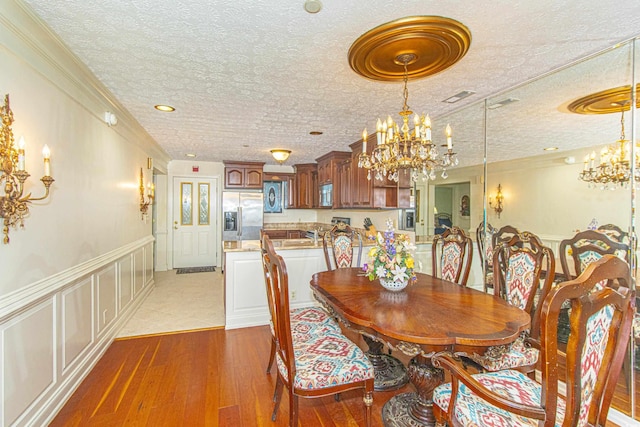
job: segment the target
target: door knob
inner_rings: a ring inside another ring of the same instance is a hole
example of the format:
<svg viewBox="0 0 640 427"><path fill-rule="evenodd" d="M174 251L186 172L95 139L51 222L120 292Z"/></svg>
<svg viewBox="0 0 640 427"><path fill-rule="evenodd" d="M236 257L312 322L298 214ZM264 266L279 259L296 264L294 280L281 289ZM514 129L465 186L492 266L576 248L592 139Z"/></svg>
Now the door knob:
<svg viewBox="0 0 640 427"><path fill-rule="evenodd" d="M177 230L178 228L178 222L176 221L174 221L174 229Z"/></svg>

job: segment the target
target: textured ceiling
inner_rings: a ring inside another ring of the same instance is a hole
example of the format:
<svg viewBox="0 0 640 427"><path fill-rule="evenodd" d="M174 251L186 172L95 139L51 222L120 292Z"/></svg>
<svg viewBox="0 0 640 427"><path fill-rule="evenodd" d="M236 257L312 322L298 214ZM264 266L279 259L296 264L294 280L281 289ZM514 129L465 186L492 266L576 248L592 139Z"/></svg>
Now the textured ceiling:
<svg viewBox="0 0 640 427"><path fill-rule="evenodd" d="M599 0L569 1L547 0L459 1L323 0L323 10L313 15L303 9L304 0L244 0L224 1L202 0L64 0L24 0L89 68L173 159L185 159L185 153L194 153L202 161L253 160L275 164L268 151L277 147L294 151L286 164L311 162L331 150L349 151L349 144L358 140L363 127L373 130L376 118L399 112L402 106L402 84L369 81L353 73L346 58L350 46L361 34L385 22L412 15L437 15L456 19L471 29L471 49L461 61L439 74L409 83L409 105L417 112L428 112L434 120L434 139L449 121L454 129L454 143L462 164L478 163L482 158L482 108L479 104L456 114L461 108L637 35L640 27L640 1L622 0L614 6ZM489 112L490 159L497 160L539 154L545 143L569 150L588 144L593 131L577 136L565 130L610 123L601 141L615 141L619 118L571 115L561 110L562 105L589 93L630 82L630 51L614 52L614 66L603 60L604 70L580 66L515 91L520 102ZM453 105L441 101L463 90L475 91L475 95ZM154 111L154 104L168 104L177 108L173 114ZM324 132L320 137L308 133L317 130Z"/></svg>

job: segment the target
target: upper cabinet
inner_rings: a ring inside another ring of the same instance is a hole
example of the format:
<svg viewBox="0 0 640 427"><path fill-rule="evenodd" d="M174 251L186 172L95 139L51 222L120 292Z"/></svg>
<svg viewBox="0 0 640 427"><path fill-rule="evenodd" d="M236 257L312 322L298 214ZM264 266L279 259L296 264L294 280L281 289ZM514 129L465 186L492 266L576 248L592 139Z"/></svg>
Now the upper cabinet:
<svg viewBox="0 0 640 427"><path fill-rule="evenodd" d="M296 208L296 195L297 191L296 178L296 174L292 173L282 173L264 172L263 177L263 181L277 181L282 182L282 190L284 199L283 204L284 208Z"/></svg>
<svg viewBox="0 0 640 427"><path fill-rule="evenodd" d="M264 162L238 162L224 161L225 167L225 189L252 189L261 190L263 186L263 170Z"/></svg>
<svg viewBox="0 0 640 427"><path fill-rule="evenodd" d="M316 159L318 163L318 185L322 186L326 184L337 183L338 165L351 157L351 153L348 152L332 151Z"/></svg>
<svg viewBox="0 0 640 427"><path fill-rule="evenodd" d="M296 171L295 180L295 202L292 207L302 209L318 208L318 200L319 196L318 189L318 166L314 163L309 163L307 164L298 164L294 166Z"/></svg>

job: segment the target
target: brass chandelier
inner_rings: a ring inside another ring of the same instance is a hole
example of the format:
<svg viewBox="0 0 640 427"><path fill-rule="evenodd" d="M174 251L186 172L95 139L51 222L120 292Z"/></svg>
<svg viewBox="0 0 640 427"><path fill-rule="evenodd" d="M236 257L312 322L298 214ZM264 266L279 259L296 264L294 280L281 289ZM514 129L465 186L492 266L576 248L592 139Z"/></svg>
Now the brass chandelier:
<svg viewBox="0 0 640 427"><path fill-rule="evenodd" d="M601 150L599 164L595 164L596 155L595 151L585 157L583 170L579 173L579 179L588 183L590 188L610 189L614 190L619 187L624 188L628 188L629 183L631 176L631 150L630 141L625 138L624 117L625 104L622 104L621 129L620 139L613 144ZM640 183L640 147L637 148L635 158L635 181Z"/></svg>
<svg viewBox="0 0 640 427"><path fill-rule="evenodd" d="M358 162L358 167L368 169L367 178L371 180L372 172L377 180L388 179L395 182L399 181L399 171L403 169L410 169L411 179L415 183L421 175L423 181L436 179L436 172L440 171L443 179L447 178L447 168L458 165L458 159L453 151L451 126L447 125L446 130L446 152L440 156L436 145L432 142L431 131L431 122L428 115L413 115L413 130L409 126L410 117L413 113L408 106L408 65L416 60L416 55L409 53L397 55L394 62L405 67L403 76L404 88L403 92L404 100L402 111L398 113L402 118L402 124L395 123L390 115L385 121L377 120L376 129L376 143L370 154L367 150L367 129L363 131L363 146Z"/></svg>

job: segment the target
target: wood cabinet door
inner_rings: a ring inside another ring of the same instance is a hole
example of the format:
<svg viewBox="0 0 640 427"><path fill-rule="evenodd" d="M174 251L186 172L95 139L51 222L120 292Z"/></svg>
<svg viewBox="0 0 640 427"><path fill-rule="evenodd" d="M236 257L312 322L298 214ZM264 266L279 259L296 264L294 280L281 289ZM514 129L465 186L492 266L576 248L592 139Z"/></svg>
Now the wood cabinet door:
<svg viewBox="0 0 640 427"><path fill-rule="evenodd" d="M244 171L245 183L244 188L262 189L263 183L263 173L262 168L246 168Z"/></svg>
<svg viewBox="0 0 640 427"><path fill-rule="evenodd" d="M225 188L243 188L245 184L245 177L243 168L233 167L225 167Z"/></svg>
<svg viewBox="0 0 640 427"><path fill-rule="evenodd" d="M353 185L352 180L353 174L352 170L353 164L351 159L345 161L338 166L338 178L337 189L337 193L338 201L337 199L338 207L347 208L352 206L352 189Z"/></svg>

